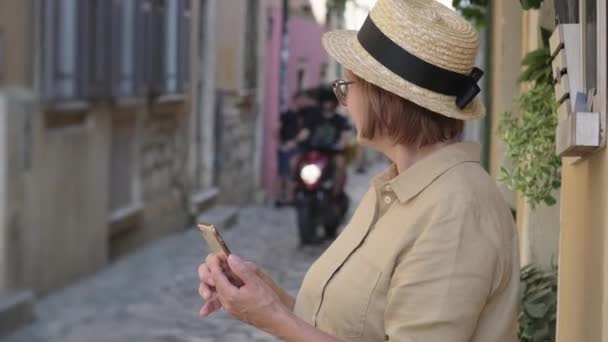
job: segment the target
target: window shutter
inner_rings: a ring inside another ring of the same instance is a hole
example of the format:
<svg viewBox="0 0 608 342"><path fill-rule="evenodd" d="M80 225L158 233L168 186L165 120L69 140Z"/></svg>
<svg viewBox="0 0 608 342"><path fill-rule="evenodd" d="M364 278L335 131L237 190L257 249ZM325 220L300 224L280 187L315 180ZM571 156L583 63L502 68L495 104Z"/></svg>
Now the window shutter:
<svg viewBox="0 0 608 342"><path fill-rule="evenodd" d="M45 101L54 103L61 102L84 100L87 94L85 84L88 80L87 62L85 58L86 44L88 31L83 23L83 16L86 12L87 2L76 0L46 0L41 2L42 71L42 96Z"/></svg>
<svg viewBox="0 0 608 342"><path fill-rule="evenodd" d="M136 46L135 53L135 57L136 61L135 65L136 69L136 88L135 90L138 97L146 96L150 93L152 80L150 79L148 71L152 68L152 61L153 47L149 47L148 38L149 33L148 32L151 22L152 8L153 5L150 0L136 0L137 2L136 14L137 18L136 32L135 33L137 38L134 44Z"/></svg>
<svg viewBox="0 0 608 342"><path fill-rule="evenodd" d="M149 95L154 96L158 96L165 93L162 74L164 42L164 28L165 22L163 19L165 15L165 0L146 0L146 10L144 30L144 36L145 51L144 62L145 68L143 76Z"/></svg>
<svg viewBox="0 0 608 342"><path fill-rule="evenodd" d="M127 98L136 96L136 63L137 63L135 51L137 39L136 28L139 24L138 5L138 1L126 0L112 0L112 23L111 27L112 35L112 66L111 70L112 80L112 96L115 98Z"/></svg>
<svg viewBox="0 0 608 342"><path fill-rule="evenodd" d="M191 28L192 23L191 0L181 0L180 2L182 6L181 11L181 20L180 24L181 30L180 35L179 60L178 69L179 67L178 90L181 93L185 93L189 87L190 81L190 56L191 48L190 50Z"/></svg>
<svg viewBox="0 0 608 342"><path fill-rule="evenodd" d="M554 0L554 4L556 15L557 20L559 24L579 23L579 0Z"/></svg>
<svg viewBox="0 0 608 342"><path fill-rule="evenodd" d="M180 31L181 15L180 11L183 0L174 0L172 1L165 1L165 14L164 18L165 24L164 41L165 45L162 51L163 53L163 63L162 68L163 72L164 94L174 94L178 93L179 63L180 41Z"/></svg>
<svg viewBox="0 0 608 342"><path fill-rule="evenodd" d="M108 27L111 27L110 16L111 3L106 0L91 0L84 3L88 4L87 14L83 16L87 21L83 23L82 27L89 27L88 40L84 43L87 45L85 50L88 55L83 59L88 63L87 68L90 78L87 86L91 98L98 100L107 98L110 93L110 82L111 78L108 72L110 66L111 56L111 36L108 32Z"/></svg>
<svg viewBox="0 0 608 342"><path fill-rule="evenodd" d="M584 69L585 89L588 91L597 90L597 55L598 39L597 32L598 28L597 21L597 4L596 0L584 0L585 12L585 18L581 21L583 22L584 50Z"/></svg>
<svg viewBox="0 0 608 342"><path fill-rule="evenodd" d="M138 17L134 20L137 22L135 46L139 47L134 52L136 63L137 92L151 96L176 95L185 93L190 78L190 37L191 13L190 0L136 0L140 3Z"/></svg>
<svg viewBox="0 0 608 342"><path fill-rule="evenodd" d="M257 52L259 35L258 24L259 0L251 0L247 2L246 23L246 32L244 32L245 36L244 67L245 72L244 77L244 84L247 91L252 91L257 88L258 74L257 75L258 59L258 50Z"/></svg>

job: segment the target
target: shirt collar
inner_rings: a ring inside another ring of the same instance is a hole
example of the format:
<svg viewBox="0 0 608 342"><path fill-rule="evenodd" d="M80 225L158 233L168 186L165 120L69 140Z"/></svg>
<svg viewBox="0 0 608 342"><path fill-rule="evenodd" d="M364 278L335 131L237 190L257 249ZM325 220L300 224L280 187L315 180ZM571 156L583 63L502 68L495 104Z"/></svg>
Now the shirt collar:
<svg viewBox="0 0 608 342"><path fill-rule="evenodd" d="M404 171L398 174L396 165L392 165L384 172L372 180L372 184L377 190L388 189L394 192L400 202L406 202L413 198L436 180L441 175L456 165L465 162L480 162L481 147L478 143L466 142L457 142L444 147L439 150L420 160Z"/></svg>

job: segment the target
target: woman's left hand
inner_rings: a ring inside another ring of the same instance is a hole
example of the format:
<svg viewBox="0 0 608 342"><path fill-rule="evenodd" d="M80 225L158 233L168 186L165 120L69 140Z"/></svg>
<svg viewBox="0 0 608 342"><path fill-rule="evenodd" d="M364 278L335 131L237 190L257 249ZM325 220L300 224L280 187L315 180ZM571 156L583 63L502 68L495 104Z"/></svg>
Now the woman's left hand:
<svg viewBox="0 0 608 342"><path fill-rule="evenodd" d="M239 288L233 285L228 279L221 267L220 260L216 255L211 257L219 260L212 260L208 263L218 296L223 308L234 317L239 320L252 325L260 329L272 334L280 320L288 316L289 310L281 301L279 295L257 274L240 259L236 255L231 255L228 259L228 265L234 274L242 280L245 285Z"/></svg>

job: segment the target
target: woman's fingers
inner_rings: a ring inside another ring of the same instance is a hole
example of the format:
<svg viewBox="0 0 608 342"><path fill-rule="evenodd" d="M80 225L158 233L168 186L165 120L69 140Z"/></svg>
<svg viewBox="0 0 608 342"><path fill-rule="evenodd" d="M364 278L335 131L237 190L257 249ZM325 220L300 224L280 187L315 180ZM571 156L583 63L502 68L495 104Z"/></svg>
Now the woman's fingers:
<svg viewBox="0 0 608 342"><path fill-rule="evenodd" d="M204 304L200 311L200 315L204 317L208 316L212 313L220 309L222 306L219 300L219 299L216 298Z"/></svg>
<svg viewBox="0 0 608 342"><path fill-rule="evenodd" d="M204 263L200 265L198 270L199 278L202 283L206 283L207 285L211 287L215 287L214 281L209 268L207 264L205 263Z"/></svg>
<svg viewBox="0 0 608 342"><path fill-rule="evenodd" d="M257 274L256 269L252 269L250 264L245 263L242 259L237 256L233 254L228 259L228 264L230 268L236 276L246 283L248 283L258 279L259 275Z"/></svg>
<svg viewBox="0 0 608 342"><path fill-rule="evenodd" d="M205 262L209 268L212 268L214 266L221 266L223 265L221 264L226 262L226 258L224 256L213 254L209 254L207 257Z"/></svg>
<svg viewBox="0 0 608 342"><path fill-rule="evenodd" d="M215 292L216 294L216 290L215 287L209 285L203 282L201 282L199 286L199 294L204 300L209 301L212 297Z"/></svg>

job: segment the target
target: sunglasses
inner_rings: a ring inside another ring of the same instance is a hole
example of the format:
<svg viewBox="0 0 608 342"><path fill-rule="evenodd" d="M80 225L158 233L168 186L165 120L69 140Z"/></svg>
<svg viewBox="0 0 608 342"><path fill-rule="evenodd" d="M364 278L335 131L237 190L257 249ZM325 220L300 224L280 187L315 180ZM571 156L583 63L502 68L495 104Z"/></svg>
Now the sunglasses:
<svg viewBox="0 0 608 342"><path fill-rule="evenodd" d="M335 80L332 85L333 91L338 100L343 106L347 106L347 100L348 90L349 86L356 82L351 81L341 80Z"/></svg>

